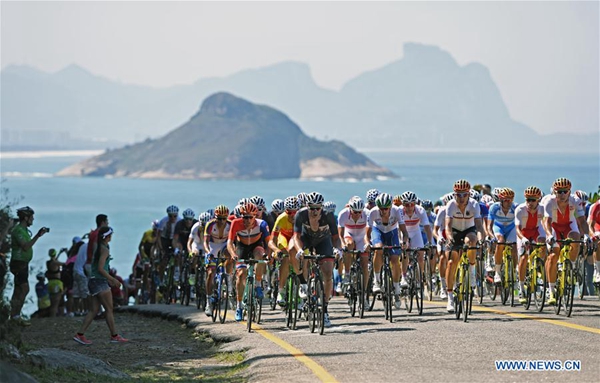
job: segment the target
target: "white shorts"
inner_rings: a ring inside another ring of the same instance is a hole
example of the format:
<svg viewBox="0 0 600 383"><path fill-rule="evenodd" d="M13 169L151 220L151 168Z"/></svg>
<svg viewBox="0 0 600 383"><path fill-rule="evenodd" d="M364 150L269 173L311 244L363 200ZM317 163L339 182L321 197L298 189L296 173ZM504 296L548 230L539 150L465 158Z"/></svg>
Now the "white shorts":
<svg viewBox="0 0 600 383"><path fill-rule="evenodd" d="M220 252L227 247L227 242L218 243L210 242L209 243L209 247L210 253L209 253L212 257L216 257L218 254Z"/></svg>
<svg viewBox="0 0 600 383"><path fill-rule="evenodd" d="M345 232L347 233L344 234L344 238L351 238L354 242L355 246L355 250L363 250L367 247L366 246L364 239L364 235L353 235L350 233Z"/></svg>
<svg viewBox="0 0 600 383"><path fill-rule="evenodd" d="M410 240L410 248L414 249L417 248L422 248L424 245L423 241L423 237L420 230L418 231L412 232L408 232Z"/></svg>
<svg viewBox="0 0 600 383"><path fill-rule="evenodd" d="M518 239L517 242L517 254L521 255L524 254L525 250L525 249L522 242L524 240L522 239ZM539 225L538 228L538 238L534 239L536 240L539 238L543 238L545 241L545 235L546 237L545 231L542 227L542 225Z"/></svg>

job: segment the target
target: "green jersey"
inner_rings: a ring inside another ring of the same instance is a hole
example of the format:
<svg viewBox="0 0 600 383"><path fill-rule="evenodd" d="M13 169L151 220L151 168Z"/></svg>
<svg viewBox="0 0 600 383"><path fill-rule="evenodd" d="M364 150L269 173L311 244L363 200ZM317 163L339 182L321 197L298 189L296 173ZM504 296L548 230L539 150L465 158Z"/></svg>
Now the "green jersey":
<svg viewBox="0 0 600 383"><path fill-rule="evenodd" d="M11 236L11 260L30 262L33 255L33 251L32 247L27 250L22 250L22 245L23 245L31 241L32 237L31 232L25 227L19 224L12 229Z"/></svg>
<svg viewBox="0 0 600 383"><path fill-rule="evenodd" d="M92 278L99 279L106 279L103 275L99 273L98 268L99 261L102 247L106 247L107 250L109 250L109 246L107 245L99 244L93 258L92 265ZM104 265L104 270L108 273L109 273L110 267L110 259L111 261L110 254L109 254Z"/></svg>

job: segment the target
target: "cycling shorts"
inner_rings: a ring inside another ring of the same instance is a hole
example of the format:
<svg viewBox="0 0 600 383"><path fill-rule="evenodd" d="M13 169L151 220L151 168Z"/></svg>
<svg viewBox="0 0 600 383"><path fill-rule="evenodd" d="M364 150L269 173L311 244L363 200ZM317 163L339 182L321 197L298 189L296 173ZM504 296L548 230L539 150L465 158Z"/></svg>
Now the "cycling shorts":
<svg viewBox="0 0 600 383"><path fill-rule="evenodd" d="M503 236L505 242L516 242L517 235L516 234L516 230L514 225L505 226L495 225L494 223L493 227L493 231L495 235L499 234Z"/></svg>
<svg viewBox="0 0 600 383"><path fill-rule="evenodd" d="M457 250L458 248L462 247L464 243L464 239L466 238L468 234L473 233L477 233L476 226L471 226L473 227L468 228L465 230L461 231L454 229L453 230L453 235L454 243L453 250Z"/></svg>
<svg viewBox="0 0 600 383"><path fill-rule="evenodd" d="M383 245L386 246L399 246L400 242L398 232L398 228L386 233L382 233L377 227L373 227L371 233L371 242L374 247L379 247ZM400 251L399 249L394 249L389 252L394 255L398 255Z"/></svg>
<svg viewBox="0 0 600 383"><path fill-rule="evenodd" d="M226 249L227 242L218 243L210 242L209 243L209 248L210 252L205 259L205 263L206 267L216 267L217 265L217 257L221 251L222 254Z"/></svg>
<svg viewBox="0 0 600 383"><path fill-rule="evenodd" d="M261 245L263 241L258 241L249 245L242 244L241 242L237 242L236 247L236 253L239 259L243 260L254 259L256 254L261 254L265 253L264 249ZM243 263L237 263L235 267L239 269L248 267Z"/></svg>

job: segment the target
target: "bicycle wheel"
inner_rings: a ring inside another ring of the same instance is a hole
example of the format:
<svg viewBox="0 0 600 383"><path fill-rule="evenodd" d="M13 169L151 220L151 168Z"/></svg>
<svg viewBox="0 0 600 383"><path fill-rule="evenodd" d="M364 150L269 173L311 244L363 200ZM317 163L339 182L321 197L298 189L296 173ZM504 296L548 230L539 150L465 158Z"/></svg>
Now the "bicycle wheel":
<svg viewBox="0 0 600 383"><path fill-rule="evenodd" d="M286 304L285 308L286 314L286 326L291 329L293 324L294 304L295 279L294 275L290 274L286 282L286 289L287 287L286 296Z"/></svg>
<svg viewBox="0 0 600 383"><path fill-rule="evenodd" d="M546 295L547 281L545 267L544 262L540 259L535 259L535 272L536 278L533 282L534 288L532 292L536 307L538 312L542 312L545 304Z"/></svg>
<svg viewBox="0 0 600 383"><path fill-rule="evenodd" d="M503 262L501 268L501 279L502 279L500 287L500 291L501 301L502 305L506 305L508 300L508 287L509 281L508 268L508 264L505 262Z"/></svg>
<svg viewBox="0 0 600 383"><path fill-rule="evenodd" d="M530 308L532 300L535 301L534 297L536 286L537 273L536 272L535 265L531 268L528 264L525 277L524 284L525 292L524 290L526 301L524 305L526 311Z"/></svg>
<svg viewBox="0 0 600 383"><path fill-rule="evenodd" d="M324 293L323 282L318 275L315 279L315 296L316 300L315 304L317 320L320 335L324 335L324 310L325 306L324 297Z"/></svg>
<svg viewBox="0 0 600 383"><path fill-rule="evenodd" d="M182 305L189 306L191 293L191 287L189 283L189 267L186 265L183 270L182 277L183 283L182 281L181 303Z"/></svg>
<svg viewBox="0 0 600 383"><path fill-rule="evenodd" d="M468 316L470 313L470 306L472 297L471 293L470 278L469 265L463 265L463 281L461 284L462 293L463 309L463 321L467 323Z"/></svg>
<svg viewBox="0 0 600 383"><path fill-rule="evenodd" d="M348 303L350 307L350 311L351 317L355 317L357 306L357 279L358 281L356 269L353 267L350 272L350 281L354 281L349 286L346 293L348 296Z"/></svg>
<svg viewBox="0 0 600 383"><path fill-rule="evenodd" d="M271 278L272 283L270 300L270 304L271 310L275 310L277 307L277 299L279 291L279 271L276 267L272 273L272 280Z"/></svg>
<svg viewBox="0 0 600 383"><path fill-rule="evenodd" d="M420 267L416 262L414 271L413 278L415 286L415 299L418 315L422 315L423 311L423 303L424 287L423 278Z"/></svg>
<svg viewBox="0 0 600 383"><path fill-rule="evenodd" d="M359 318L364 318L365 304L365 289L362 287L364 286L363 279L362 269L359 268L357 271L357 278L356 283L357 287L357 291L356 295L357 295L358 304Z"/></svg>
<svg viewBox="0 0 600 383"><path fill-rule="evenodd" d="M372 311L375 303L376 298L376 294L373 292L374 274L372 267L370 267L369 270L369 278L366 286L365 293L366 299L369 304L367 308L368 312Z"/></svg>
<svg viewBox="0 0 600 383"><path fill-rule="evenodd" d="M567 261L565 263L565 283L563 293L563 298L565 313L567 317L570 317L572 313L574 297L575 285L575 271L573 270L571 262Z"/></svg>
<svg viewBox="0 0 600 383"><path fill-rule="evenodd" d="M428 300L432 302L433 296L433 292L434 288L433 281L433 276L431 272L431 266L428 257L426 257L424 261L424 276L426 283Z"/></svg>
<svg viewBox="0 0 600 383"><path fill-rule="evenodd" d="M554 307L555 315L559 315L561 310L562 304L563 295L565 279L564 269L558 271L556 283L556 302Z"/></svg>
<svg viewBox="0 0 600 383"><path fill-rule="evenodd" d="M255 322L260 325L262 314L263 299L259 299L257 295L255 293Z"/></svg>
<svg viewBox="0 0 600 383"><path fill-rule="evenodd" d="M219 288L217 301L218 313L220 323L224 323L227 315L227 311L229 306L228 301L229 300L228 293L228 279L226 274L222 273L219 278Z"/></svg>
<svg viewBox="0 0 600 383"><path fill-rule="evenodd" d="M585 265L586 261L585 257L579 256L577 260L575 275L576 276L578 292L578 296L581 301L584 298L586 286L585 280L586 274L586 269Z"/></svg>
<svg viewBox="0 0 600 383"><path fill-rule="evenodd" d="M310 332L314 333L318 326L317 327L318 322L317 313L316 303L317 291L314 278L309 278L308 285L307 283L308 289L308 299L306 303L306 307Z"/></svg>
<svg viewBox="0 0 600 383"><path fill-rule="evenodd" d="M510 306L514 308L514 299L515 293L514 295L515 275L515 269L513 264L512 255L509 259L509 288L508 292L510 297Z"/></svg>
<svg viewBox="0 0 600 383"><path fill-rule="evenodd" d="M393 287L393 283L390 269L384 266L383 276L382 281L384 285L384 297L383 297L385 309L385 316L386 320L389 320L392 324L393 320L392 311L394 289Z"/></svg>
<svg viewBox="0 0 600 383"><path fill-rule="evenodd" d="M166 304L171 304L172 300L175 295L174 288L175 288L174 283L174 272L173 267L170 266L168 270L167 279L167 289L165 299L166 297Z"/></svg>
<svg viewBox="0 0 600 383"><path fill-rule="evenodd" d="M248 332L251 332L252 326L252 322L254 318L254 308L255 310L254 303L254 280L249 277L247 289L247 296L245 297L247 317L246 319L247 323L247 328Z"/></svg>
<svg viewBox="0 0 600 383"><path fill-rule="evenodd" d="M205 277L206 279L204 268L202 268L197 271L196 286L196 290L197 308L203 310L206 306L206 282Z"/></svg>
<svg viewBox="0 0 600 383"><path fill-rule="evenodd" d="M484 293L485 277L485 264L484 260L483 255L477 259L476 264L476 269L477 267L476 274L477 278L476 282L478 298L478 303L481 305L483 302Z"/></svg>
<svg viewBox="0 0 600 383"><path fill-rule="evenodd" d="M454 294L455 312L455 316L458 321L461 316L463 308L462 285L464 281L463 269L459 263L456 270L455 285Z"/></svg>

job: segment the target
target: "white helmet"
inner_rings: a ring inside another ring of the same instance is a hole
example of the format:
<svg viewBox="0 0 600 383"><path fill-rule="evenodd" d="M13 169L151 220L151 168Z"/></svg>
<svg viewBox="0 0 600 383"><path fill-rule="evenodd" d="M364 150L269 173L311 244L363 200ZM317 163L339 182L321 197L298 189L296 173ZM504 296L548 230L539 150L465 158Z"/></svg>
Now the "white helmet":
<svg viewBox="0 0 600 383"><path fill-rule="evenodd" d="M195 216L195 214L193 210L189 208L185 210L184 210L182 214L184 219L193 219Z"/></svg>
<svg viewBox="0 0 600 383"><path fill-rule="evenodd" d="M360 198L356 198L351 200L348 205L351 210L357 212L355 211L360 211L364 210L365 206L365 205L364 201Z"/></svg>
<svg viewBox="0 0 600 383"><path fill-rule="evenodd" d="M179 208L178 207L174 205L169 205L166 210L167 214L178 214L179 210Z"/></svg>
<svg viewBox="0 0 600 383"><path fill-rule="evenodd" d="M417 202L417 197L415 193L411 191L405 191L401 196L401 198L402 202L406 202L409 203L413 202Z"/></svg>
<svg viewBox="0 0 600 383"><path fill-rule="evenodd" d="M278 213L278 214L283 212L285 208L284 203L285 202L281 199L276 199L272 202L271 207L273 212Z"/></svg>

